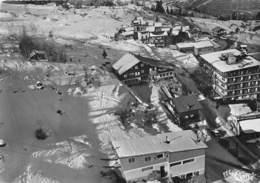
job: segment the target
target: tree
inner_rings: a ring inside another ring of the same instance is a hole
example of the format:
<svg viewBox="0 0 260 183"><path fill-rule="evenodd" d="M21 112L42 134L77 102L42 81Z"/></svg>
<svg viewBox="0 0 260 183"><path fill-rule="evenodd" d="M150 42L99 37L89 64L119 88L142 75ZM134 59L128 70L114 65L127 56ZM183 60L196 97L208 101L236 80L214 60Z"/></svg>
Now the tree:
<svg viewBox="0 0 260 183"><path fill-rule="evenodd" d="M258 12L256 16L256 20L260 20L260 12Z"/></svg>
<svg viewBox="0 0 260 183"><path fill-rule="evenodd" d="M170 14L170 9L169 11L168 5L166 10L167 14Z"/></svg>
<svg viewBox="0 0 260 183"><path fill-rule="evenodd" d="M107 54L104 48L103 53L102 55L105 60L107 58Z"/></svg>
<svg viewBox="0 0 260 183"><path fill-rule="evenodd" d="M232 12L232 20L237 20L237 14L234 10L234 12Z"/></svg>
<svg viewBox="0 0 260 183"><path fill-rule="evenodd" d="M162 1L157 1L156 4L156 12L163 13L165 13L165 11L162 4Z"/></svg>
<svg viewBox="0 0 260 183"><path fill-rule="evenodd" d="M160 19L157 15L155 18L155 22L159 22L160 20Z"/></svg>
<svg viewBox="0 0 260 183"><path fill-rule="evenodd" d="M174 14L174 10L172 8L170 11L170 14L174 15L172 14Z"/></svg>

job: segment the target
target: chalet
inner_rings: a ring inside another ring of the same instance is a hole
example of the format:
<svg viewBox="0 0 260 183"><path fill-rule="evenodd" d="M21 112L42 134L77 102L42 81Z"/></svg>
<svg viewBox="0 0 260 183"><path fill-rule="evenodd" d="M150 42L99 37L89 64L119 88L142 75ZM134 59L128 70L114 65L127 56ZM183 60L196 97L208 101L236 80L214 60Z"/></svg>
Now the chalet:
<svg viewBox="0 0 260 183"><path fill-rule="evenodd" d="M149 40L149 44L150 44L156 47L165 47L167 46L167 42L168 34L167 32L161 31L162 32L158 32L150 33Z"/></svg>
<svg viewBox="0 0 260 183"><path fill-rule="evenodd" d="M141 180L146 180L152 174L157 173L161 178L165 177L180 178L189 178L196 175L203 175L205 172L205 151L207 146L204 142L200 141L194 133L190 130L189 130L170 133L159 134L155 136L147 136L139 138L124 140L116 141L112 141L113 148L114 148L120 164L120 171L122 176L128 183Z"/></svg>
<svg viewBox="0 0 260 183"><path fill-rule="evenodd" d="M183 128L190 126L188 125L193 124L199 122L200 120L201 115L200 115L202 107L201 106L196 97L197 96L191 95L187 96L182 96L177 98L173 98L171 104L173 108L173 110L174 122L180 126L185 127Z"/></svg>
<svg viewBox="0 0 260 183"><path fill-rule="evenodd" d="M227 31L223 28L220 27L216 27L212 29L212 32L213 36L222 36L227 34Z"/></svg>
<svg viewBox="0 0 260 183"><path fill-rule="evenodd" d="M131 53L130 53L125 54L125 55L112 65L112 68L114 72L118 77L121 81L125 82L128 85L136 85L144 82L148 82L152 80L170 79L174 77L174 67L170 64L169 63L154 59L145 57Z"/></svg>
<svg viewBox="0 0 260 183"><path fill-rule="evenodd" d="M167 98L168 99L170 99L181 96L183 92L182 87L182 85L179 80L175 77L169 80L164 80L160 82L160 86L161 90Z"/></svg>

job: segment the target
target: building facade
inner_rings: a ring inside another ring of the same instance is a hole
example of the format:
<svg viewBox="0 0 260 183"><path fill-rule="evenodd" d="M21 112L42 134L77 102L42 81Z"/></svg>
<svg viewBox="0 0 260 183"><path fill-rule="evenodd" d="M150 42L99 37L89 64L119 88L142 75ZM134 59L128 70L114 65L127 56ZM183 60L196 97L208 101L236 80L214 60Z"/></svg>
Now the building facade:
<svg viewBox="0 0 260 183"><path fill-rule="evenodd" d="M196 96L192 95L187 95L189 96L181 96L177 98L173 98L171 102L170 103L171 107L173 110L172 114L174 118L174 123L175 123L184 128L186 128L190 125L201 121L201 110L202 108L199 102L198 101Z"/></svg>
<svg viewBox="0 0 260 183"><path fill-rule="evenodd" d="M125 55L115 63L114 63L112 67L114 72L120 80L127 84L128 85L137 85L142 83L149 82L155 80L167 79L171 79L175 77L174 70L173 66L168 63L153 59L144 57L130 53L129 53Z"/></svg>
<svg viewBox="0 0 260 183"><path fill-rule="evenodd" d="M146 179L153 173L158 173L161 178L166 177L175 177L186 178L191 177L197 175L203 175L205 172L205 149L208 147L202 142L196 142L196 135L190 130L177 132L162 134L155 136L148 136L136 139L117 141L112 142L114 148L118 157L121 167L120 172L127 182L136 181Z"/></svg>
<svg viewBox="0 0 260 183"><path fill-rule="evenodd" d="M228 50L222 51L201 55L201 64L205 70L212 79L212 84L214 93L213 94L214 98L219 98L231 100L244 99L255 99L260 97L260 62L254 59L253 57L245 55L241 55L241 52L235 49Z"/></svg>

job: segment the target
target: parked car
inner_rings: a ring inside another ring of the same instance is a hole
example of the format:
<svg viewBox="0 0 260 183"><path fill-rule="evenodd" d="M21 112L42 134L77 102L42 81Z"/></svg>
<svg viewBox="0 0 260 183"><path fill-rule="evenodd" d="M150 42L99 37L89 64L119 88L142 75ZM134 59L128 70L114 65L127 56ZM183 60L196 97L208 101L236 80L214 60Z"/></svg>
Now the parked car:
<svg viewBox="0 0 260 183"><path fill-rule="evenodd" d="M215 129L216 130L211 130L211 136L215 137L216 138L220 138L225 136L227 132L223 130Z"/></svg>

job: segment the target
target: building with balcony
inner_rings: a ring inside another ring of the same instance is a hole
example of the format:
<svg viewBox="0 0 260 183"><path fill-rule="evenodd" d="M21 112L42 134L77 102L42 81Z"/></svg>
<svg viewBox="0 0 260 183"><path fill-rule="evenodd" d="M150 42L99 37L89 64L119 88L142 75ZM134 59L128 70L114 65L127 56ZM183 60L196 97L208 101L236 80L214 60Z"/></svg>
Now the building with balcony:
<svg viewBox="0 0 260 183"><path fill-rule="evenodd" d="M212 84L214 93L213 94L215 98L219 98L231 100L244 99L254 99L260 97L260 62L252 57L243 54L239 51L235 49L231 49L227 50L221 51L200 55L200 62L204 69L212 79Z"/></svg>
<svg viewBox="0 0 260 183"><path fill-rule="evenodd" d="M151 58L145 57L131 53L130 53L125 54L125 55L112 65L112 69L119 79L128 85L136 85L147 82L166 79L171 79L175 77L174 68L172 65L166 62L160 60L156 60Z"/></svg>
<svg viewBox="0 0 260 183"><path fill-rule="evenodd" d="M191 177L195 175L203 175L205 172L205 152L207 145L203 142L198 140L196 134L189 130L170 133L159 134L155 136L147 136L139 138L124 140L116 141L112 141L113 148L114 148L120 164L120 172L127 182L132 182L140 180L146 180L150 175L154 173L158 173L161 178L166 177L177 177L186 178Z"/></svg>

